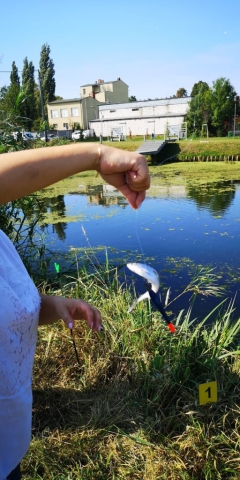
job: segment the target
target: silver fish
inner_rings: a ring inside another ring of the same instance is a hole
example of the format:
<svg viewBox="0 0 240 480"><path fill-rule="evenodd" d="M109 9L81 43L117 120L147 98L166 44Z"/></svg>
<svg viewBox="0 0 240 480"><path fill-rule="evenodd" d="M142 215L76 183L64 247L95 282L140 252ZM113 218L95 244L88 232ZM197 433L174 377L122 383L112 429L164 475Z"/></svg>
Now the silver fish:
<svg viewBox="0 0 240 480"><path fill-rule="evenodd" d="M146 279L151 285L152 286L152 290L156 293L158 292L160 285L160 279L157 271L151 267L145 264L139 263L128 263L127 266L131 271ZM132 311L137 304L141 301L145 299L150 298L149 292L147 290L146 292L137 298L128 309L128 313Z"/></svg>

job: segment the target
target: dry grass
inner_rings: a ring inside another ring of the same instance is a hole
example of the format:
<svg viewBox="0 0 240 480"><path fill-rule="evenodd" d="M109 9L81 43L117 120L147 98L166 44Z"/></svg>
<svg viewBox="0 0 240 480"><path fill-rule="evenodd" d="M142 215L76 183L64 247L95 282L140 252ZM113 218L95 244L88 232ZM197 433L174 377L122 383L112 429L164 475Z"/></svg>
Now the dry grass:
<svg viewBox="0 0 240 480"><path fill-rule="evenodd" d="M233 354L232 340L239 334L240 322L235 324L235 335L231 329L231 308L225 312L224 318L218 318L213 327L191 326L190 312L181 312L174 322L177 326L177 334L172 336L157 313L151 312L148 304L139 306L131 315L126 312L131 300L129 291L123 291L116 281L104 286L97 276L94 282L82 271L77 281L63 288L64 295L77 295L95 303L102 311L104 322L103 332L94 335L80 322L75 329L75 338L80 359L80 366L76 362L72 341L68 330L61 323L40 328L35 364L33 387L34 398L33 419L33 437L30 449L23 463L24 480L110 479L175 480L212 480L223 479L236 480L240 479L239 446L240 409L239 404L240 386L239 382L240 366L239 357ZM204 381L218 380L218 402L198 406L198 385Z"/></svg>

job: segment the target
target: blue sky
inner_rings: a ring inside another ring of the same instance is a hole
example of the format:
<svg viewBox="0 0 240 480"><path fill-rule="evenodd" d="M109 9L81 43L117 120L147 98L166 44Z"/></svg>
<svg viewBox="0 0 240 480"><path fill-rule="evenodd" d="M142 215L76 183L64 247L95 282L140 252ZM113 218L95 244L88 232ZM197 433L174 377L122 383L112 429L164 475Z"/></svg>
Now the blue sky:
<svg viewBox="0 0 240 480"><path fill-rule="evenodd" d="M119 0L114 2L110 0L72 0L68 2L61 0L26 0L22 3L18 0L11 0L11 2L4 1L1 5L0 50L2 57L0 65L0 87L9 84L9 74L1 71L10 69L14 60L20 72L26 55L38 70L41 46L45 43L50 44L52 58L55 66L56 94L66 98L79 97L79 86L94 82L99 79L106 81L116 80L118 76L129 85L129 95L135 95L138 100L162 98L174 95L179 87L184 87L190 95L193 84L200 80L205 81L211 86L213 81L220 77L228 78L238 94L240 94L240 0L180 0Z"/></svg>

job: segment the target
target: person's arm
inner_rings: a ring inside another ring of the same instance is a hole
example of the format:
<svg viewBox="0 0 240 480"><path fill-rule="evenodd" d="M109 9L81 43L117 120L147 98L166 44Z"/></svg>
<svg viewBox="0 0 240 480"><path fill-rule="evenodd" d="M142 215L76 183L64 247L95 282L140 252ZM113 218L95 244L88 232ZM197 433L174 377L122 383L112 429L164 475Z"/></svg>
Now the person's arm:
<svg viewBox="0 0 240 480"><path fill-rule="evenodd" d="M90 328L94 331L100 331L102 322L101 315L98 309L89 304L82 300L78 299L71 299L58 296L49 296L40 294L41 299L41 303L39 319L39 325L44 325L53 323L58 320L62 319L68 328L73 328L74 324L74 320L85 320Z"/></svg>
<svg viewBox="0 0 240 480"><path fill-rule="evenodd" d="M149 188L150 182L146 159L142 155L88 142L87 144L78 144L63 146L41 148L8 153L0 155L0 204L2 204L30 194L77 173L89 170L95 170L99 172L105 181L114 186L126 197L133 208L138 208L144 199L146 189Z"/></svg>

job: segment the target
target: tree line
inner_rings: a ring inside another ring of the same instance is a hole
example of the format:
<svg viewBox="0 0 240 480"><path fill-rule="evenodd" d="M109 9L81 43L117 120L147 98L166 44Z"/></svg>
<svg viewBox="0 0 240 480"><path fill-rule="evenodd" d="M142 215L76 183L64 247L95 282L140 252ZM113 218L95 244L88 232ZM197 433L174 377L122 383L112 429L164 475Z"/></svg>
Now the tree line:
<svg viewBox="0 0 240 480"><path fill-rule="evenodd" d="M191 99L189 103L189 110L185 118L188 126L188 135L202 136L203 132L203 125L207 126L209 134L213 136L223 136L227 135L229 131L233 130L235 124L235 131L240 130L240 96L238 95L228 79L222 77L212 82L212 88L205 82L201 80L194 84L190 95ZM188 96L188 92L184 87L180 87L177 91L171 98L183 98ZM128 98L130 102L137 101L135 95Z"/></svg>
<svg viewBox="0 0 240 480"><path fill-rule="evenodd" d="M188 125L188 133L200 136L203 129L203 125L207 125L209 134L213 136L224 136L228 134L228 132L233 130L235 125L235 130L240 130L240 104L239 102L240 98L228 79L221 77L212 82L212 88L205 81L200 81L194 84L191 93L190 107L185 119Z"/></svg>
<svg viewBox="0 0 240 480"><path fill-rule="evenodd" d="M47 112L47 104L51 101L62 98L54 96L56 87L54 63L50 56L51 51L50 46L46 43L41 47L38 75L38 84L35 79L35 68L32 61L29 62L27 56L23 62L23 68L21 74L21 81L15 61L12 64L12 69L10 73L10 85L0 88L0 121L7 120L8 124L21 126L28 130L44 130L44 117L48 123ZM203 129L203 125L207 126L209 134L215 136L225 136L231 129L240 130L240 106L239 97L228 79L222 77L212 82L212 88L205 82L201 80L194 84L190 96L189 110L185 119L188 125L188 135L192 135L201 136ZM188 96L187 90L181 86L171 98L180 98ZM137 101L136 96L132 96L128 98L130 102Z"/></svg>
<svg viewBox="0 0 240 480"><path fill-rule="evenodd" d="M3 86L0 90L0 119L8 124L21 126L30 131L41 129L44 117L47 122L47 104L56 99L55 92L56 87L54 63L50 56L51 51L50 46L46 43L41 47L39 66L37 78L38 78L38 84L35 79L35 68L32 61L28 61L27 56L23 61L23 67L20 80L19 72L14 60L12 63L12 69L10 73L10 82L9 86Z"/></svg>
<svg viewBox="0 0 240 480"><path fill-rule="evenodd" d="M190 95L191 99L189 105L189 110L185 118L188 126L188 136L192 135L201 136L206 130L206 126L210 135L215 136L224 136L228 134L228 132L234 129L234 123L236 130L240 130L240 98L228 79L221 77L212 82L212 87L202 80L194 84ZM181 86L172 98L182 98L188 96L187 90Z"/></svg>

